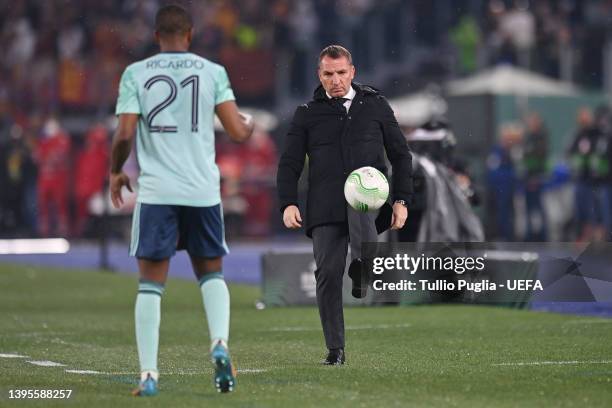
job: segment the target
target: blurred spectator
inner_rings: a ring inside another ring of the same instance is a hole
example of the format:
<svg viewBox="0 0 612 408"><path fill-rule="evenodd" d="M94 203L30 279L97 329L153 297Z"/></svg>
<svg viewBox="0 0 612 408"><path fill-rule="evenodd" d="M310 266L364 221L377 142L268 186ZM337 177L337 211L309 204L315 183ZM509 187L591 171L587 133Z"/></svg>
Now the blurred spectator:
<svg viewBox="0 0 612 408"><path fill-rule="evenodd" d="M34 182L36 175L36 168L33 161L32 152L25 136L23 127L15 121L11 112L8 100L6 95L0 95L0 184L2 191L0 195L0 230L2 234L12 234L27 235L32 234L35 230L31 229L32 225L29 221L28 189Z"/></svg>
<svg viewBox="0 0 612 408"><path fill-rule="evenodd" d="M597 213L594 209L594 196L593 192L594 180L590 163L593 150L598 138L599 133L595 124L592 111L587 106L579 109L577 116L577 126L578 126L568 152L572 167L573 175L575 182L575 200L576 224L578 241L587 241L591 240L595 226L599 222Z"/></svg>
<svg viewBox="0 0 612 408"><path fill-rule="evenodd" d="M222 177L222 197L228 234L244 234L250 236L265 236L271 233L270 225L273 203L273 197L272 190L274 186L277 157L276 147L269 134L260 128L256 128L250 139L244 144L230 143L224 136L217 141L217 161Z"/></svg>
<svg viewBox="0 0 612 408"><path fill-rule="evenodd" d="M534 55L534 67L546 75L558 78L561 76L561 57L564 48L567 48L571 39L569 28L561 15L555 13L550 3L546 1L542 1L534 4L534 10L537 30L536 37L536 46L537 54Z"/></svg>
<svg viewBox="0 0 612 408"><path fill-rule="evenodd" d="M480 31L476 19L470 15L464 15L456 26L451 30L451 38L457 51L458 56L459 72L463 74L470 74L476 70L478 63L478 48L480 44Z"/></svg>
<svg viewBox="0 0 612 408"><path fill-rule="evenodd" d="M73 17L74 9L70 8L62 15L62 23L57 38L57 47L59 59L58 75L59 87L59 99L62 104L72 106L83 106L86 102L86 79L84 62L81 53L85 40L85 33L82 25Z"/></svg>
<svg viewBox="0 0 612 408"><path fill-rule="evenodd" d="M11 130L14 125L14 120L9 110L8 99L6 95L0 95L0 162L2 165L0 168L0 186L2 186L3 190L7 189L8 182L9 176L7 158L5 153L11 140ZM4 229L9 229L11 224L14 224L14 216L9 212L10 202L7 194L0 194L0 226Z"/></svg>
<svg viewBox="0 0 612 408"><path fill-rule="evenodd" d="M583 5L584 11L584 25L579 28L581 32L580 50L582 70L582 81L589 86L597 86L602 84L603 72L604 54L602 51L610 38L610 21L612 18L612 3L609 1L589 1Z"/></svg>
<svg viewBox="0 0 612 408"><path fill-rule="evenodd" d="M338 24L339 18L336 6L336 0L313 0L314 7L319 23L319 29L317 39L319 44L332 44L338 41L338 35L339 29Z"/></svg>
<svg viewBox="0 0 612 408"><path fill-rule="evenodd" d="M85 39L85 35L83 27L75 20L70 15L66 14L63 19L64 20L58 35L57 42L57 46L60 59L77 59L81 57L81 51L83 47ZM68 9L67 13L73 14L69 11L74 9Z"/></svg>
<svg viewBox="0 0 612 408"><path fill-rule="evenodd" d="M68 233L68 201L70 177L70 155L71 143L68 134L63 130L55 117L49 117L44 124L41 137L36 150L36 157L39 169L38 182L39 233L43 236L48 236L53 232L65 237ZM57 226L54 232L51 227L51 217Z"/></svg>
<svg viewBox="0 0 612 408"><path fill-rule="evenodd" d="M612 229L612 142L612 131L609 108L602 106L597 109L595 117L595 125L597 129L597 135L590 159L590 167L593 177L593 210L596 214L595 218L598 222L594 224L593 234L591 238L594 241L603 241L610 240Z"/></svg>
<svg viewBox="0 0 612 408"><path fill-rule="evenodd" d="M488 182L490 206L495 215L497 237L505 241L514 241L515 237L514 228L514 197L516 189L517 179L515 163L519 154L518 149L522 140L522 128L515 124L505 124L501 127L499 143L493 149L487 160L488 174Z"/></svg>
<svg viewBox="0 0 612 408"><path fill-rule="evenodd" d="M336 3L336 10L338 14L340 31L338 37L335 41L348 45L352 51L352 57L361 69L372 67L374 50L368 48L368 40L369 36L374 34L365 29L369 13L373 12L373 7L375 6L375 2L371 0L354 0L349 2L341 1Z"/></svg>
<svg viewBox="0 0 612 408"><path fill-rule="evenodd" d="M7 94L0 89L0 143L5 143L9 141L11 137L10 135L11 129L15 122L10 109L9 99Z"/></svg>
<svg viewBox="0 0 612 408"><path fill-rule="evenodd" d="M516 51L512 43L509 35L501 29L502 22L507 12L504 2L500 0L491 0L487 10L486 22L487 36L486 42L487 46L488 60L490 64L516 64L517 60Z"/></svg>
<svg viewBox="0 0 612 408"><path fill-rule="evenodd" d="M502 38L507 39L515 51L518 58L519 65L525 68L530 68L530 54L535 42L535 23L533 14L529 9L529 0L514 0L514 7L502 15L499 25L499 29L501 33Z"/></svg>
<svg viewBox="0 0 612 408"><path fill-rule="evenodd" d="M106 129L102 124L97 124L92 127L85 136L85 145L82 151L78 155L76 163L75 182L76 218L75 233L79 236L84 233L89 215L89 206L91 198L98 193L102 193L104 189L109 164L108 152L109 148L108 141L108 134Z"/></svg>
<svg viewBox="0 0 612 408"><path fill-rule="evenodd" d="M36 40L36 35L32 28L30 21L24 16L13 19L7 19L8 25L4 28L3 36L6 36L5 41L10 45L6 52L6 63L10 63L12 65L21 65L29 63L34 55Z"/></svg>
<svg viewBox="0 0 612 408"><path fill-rule="evenodd" d="M2 227L6 229L6 232L12 232L23 236L27 236L33 234L35 230L30 229L31 225L28 221L27 190L36 176L36 167L33 160L32 152L25 140L23 130L21 126L14 124L10 132L10 140L6 143L0 144L0 163L4 163L5 167L0 172L0 184L3 185L3 218Z"/></svg>
<svg viewBox="0 0 612 408"><path fill-rule="evenodd" d="M526 212L526 240L542 242L546 240L546 233L547 217L542 202L542 192L548 169L548 157L549 153L548 144L548 133L539 114L532 112L527 116L526 123L526 132L523 147L523 169Z"/></svg>
<svg viewBox="0 0 612 408"><path fill-rule="evenodd" d="M38 188L37 184L38 176L38 168L36 162L36 152L39 136L41 135L44 118L39 112L34 112L28 117L26 125L24 127L24 134L23 138L33 160L33 172L30 176L26 178L24 204L24 212L28 229L34 235L38 232Z"/></svg>
<svg viewBox="0 0 612 408"><path fill-rule="evenodd" d="M221 177L221 194L223 205L224 218L226 229L226 233L230 238L241 234L245 219L248 204L242 194L241 185L240 181L243 173L243 167L242 158L239 154L239 145L229 141L226 136L221 136L217 138L216 147L216 161L220 171Z"/></svg>
<svg viewBox="0 0 612 408"><path fill-rule="evenodd" d="M316 34L319 23L315 14L312 0L304 0L294 3L294 10L288 17L289 26L292 32L292 47L290 51L293 59L291 77L292 92L296 95L304 95L310 87L307 81L309 63L308 59L316 48Z"/></svg>
<svg viewBox="0 0 612 408"><path fill-rule="evenodd" d="M275 183L277 156L276 148L269 134L261 129L256 128L248 142L241 146L241 157L244 168L242 179L242 193L248 204L243 233L249 236L265 236L271 234L270 223L272 214L273 200L273 189Z"/></svg>

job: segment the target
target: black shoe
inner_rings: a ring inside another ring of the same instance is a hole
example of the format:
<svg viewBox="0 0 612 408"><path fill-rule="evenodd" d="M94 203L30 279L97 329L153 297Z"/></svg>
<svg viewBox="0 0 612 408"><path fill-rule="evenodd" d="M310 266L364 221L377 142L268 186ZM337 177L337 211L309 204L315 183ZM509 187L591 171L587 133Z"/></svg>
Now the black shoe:
<svg viewBox="0 0 612 408"><path fill-rule="evenodd" d="M324 365L341 365L345 363L345 353L343 348L340 348L336 349L330 349L328 355L324 361L323 362Z"/></svg>
<svg viewBox="0 0 612 408"><path fill-rule="evenodd" d="M363 261L358 258L353 260L349 266L348 275L352 281L352 296L360 299L365 297L367 293L367 281L365 280L363 275L364 265Z"/></svg>

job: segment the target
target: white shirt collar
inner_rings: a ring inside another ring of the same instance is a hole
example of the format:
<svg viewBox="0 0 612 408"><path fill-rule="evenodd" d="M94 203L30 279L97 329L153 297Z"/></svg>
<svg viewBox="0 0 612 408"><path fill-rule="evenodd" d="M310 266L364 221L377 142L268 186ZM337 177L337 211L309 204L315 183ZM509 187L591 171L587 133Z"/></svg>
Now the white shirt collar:
<svg viewBox="0 0 612 408"><path fill-rule="evenodd" d="M345 95L341 98L345 98L351 101L353 100L356 94L356 92L352 86L349 89L349 90L346 95ZM326 96L330 99L332 99L332 97L326 90Z"/></svg>

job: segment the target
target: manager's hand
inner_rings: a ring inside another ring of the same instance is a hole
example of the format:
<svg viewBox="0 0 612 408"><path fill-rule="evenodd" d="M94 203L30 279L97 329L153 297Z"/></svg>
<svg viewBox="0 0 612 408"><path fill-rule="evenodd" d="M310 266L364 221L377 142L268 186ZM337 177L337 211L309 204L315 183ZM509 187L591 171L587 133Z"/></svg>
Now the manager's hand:
<svg viewBox="0 0 612 408"><path fill-rule="evenodd" d="M285 208L283 215L283 219L284 225L288 228L293 229L300 228L302 220L299 209L296 205L290 205Z"/></svg>
<svg viewBox="0 0 612 408"><path fill-rule="evenodd" d="M397 230L403 228L404 225L408 216L408 211L407 207L400 203L393 203L393 211L391 223L391 230Z"/></svg>

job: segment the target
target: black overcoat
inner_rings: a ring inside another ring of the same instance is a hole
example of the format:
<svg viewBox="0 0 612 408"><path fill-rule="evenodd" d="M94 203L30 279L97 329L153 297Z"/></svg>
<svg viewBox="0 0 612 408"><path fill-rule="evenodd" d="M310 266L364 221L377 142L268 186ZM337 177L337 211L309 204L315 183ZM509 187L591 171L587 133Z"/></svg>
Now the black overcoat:
<svg viewBox="0 0 612 408"><path fill-rule="evenodd" d="M277 184L281 213L289 205L298 205L298 181L307 155L309 163L307 209L305 216L306 233L310 238L313 227L325 224L347 222L346 203L343 191L345 181L350 172L364 166L373 166L388 176L385 159L385 152L392 166L391 196L394 201L400 199L410 202L412 191L411 168L411 155L393 112L385 98L373 87L352 83L356 93L348 112L338 101L330 100L321 85L316 89L313 101L297 107L286 138L284 150L279 162Z"/></svg>

